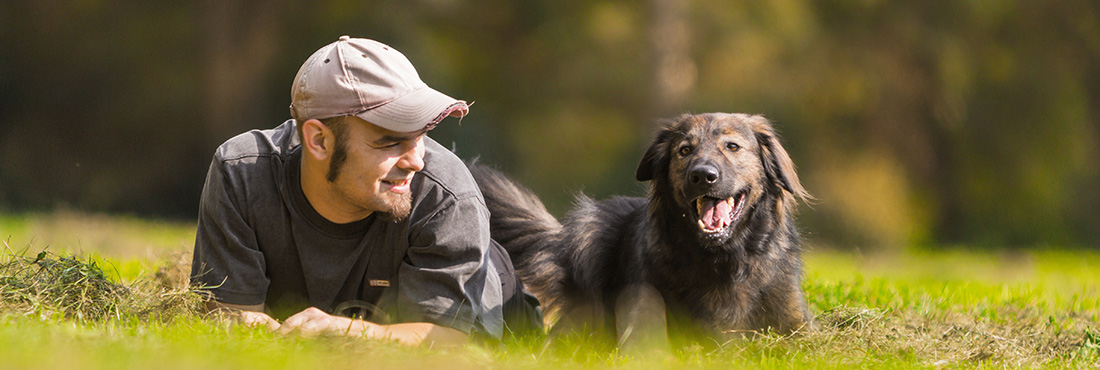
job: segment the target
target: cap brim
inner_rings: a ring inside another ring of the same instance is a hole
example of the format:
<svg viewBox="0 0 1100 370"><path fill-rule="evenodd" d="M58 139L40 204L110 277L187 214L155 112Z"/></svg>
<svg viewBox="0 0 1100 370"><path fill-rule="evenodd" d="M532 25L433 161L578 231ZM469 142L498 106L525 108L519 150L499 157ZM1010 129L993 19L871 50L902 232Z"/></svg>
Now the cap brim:
<svg viewBox="0 0 1100 370"><path fill-rule="evenodd" d="M462 117L469 111L468 104L464 101L455 99L433 89L425 86L378 107L356 114L356 116L368 122L389 130L399 132L413 132L421 130L430 124L437 124L448 116Z"/></svg>

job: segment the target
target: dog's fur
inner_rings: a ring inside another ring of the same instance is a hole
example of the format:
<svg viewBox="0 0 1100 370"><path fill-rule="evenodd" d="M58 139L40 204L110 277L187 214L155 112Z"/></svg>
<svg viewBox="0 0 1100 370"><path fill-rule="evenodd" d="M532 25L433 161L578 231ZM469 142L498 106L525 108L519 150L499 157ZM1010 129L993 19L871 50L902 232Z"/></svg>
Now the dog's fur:
<svg viewBox="0 0 1100 370"><path fill-rule="evenodd" d="M636 180L650 182L649 199L620 197L598 202L579 195L575 207L560 224L534 195L497 171L475 164L471 167L491 213L491 235L507 249L524 284L543 302L551 316L558 316L572 328L618 326L620 338L629 333L645 313L657 310L661 321L654 326L664 331L665 306L672 326L713 334L767 330L791 332L811 322L801 288L800 238L793 217L797 199L810 199L798 179L794 166L769 122L761 116L716 113L682 116L665 122L637 168Z"/></svg>

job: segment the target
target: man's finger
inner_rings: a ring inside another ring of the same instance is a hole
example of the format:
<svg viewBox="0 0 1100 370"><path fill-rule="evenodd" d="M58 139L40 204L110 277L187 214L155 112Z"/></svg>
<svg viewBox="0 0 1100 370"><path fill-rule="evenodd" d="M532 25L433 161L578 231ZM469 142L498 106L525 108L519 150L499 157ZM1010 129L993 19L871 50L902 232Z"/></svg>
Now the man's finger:
<svg viewBox="0 0 1100 370"><path fill-rule="evenodd" d="M279 325L278 321L272 318L265 313L248 311L243 311L237 314L241 323L247 326L262 326L270 330L277 329Z"/></svg>
<svg viewBox="0 0 1100 370"><path fill-rule="evenodd" d="M270 317L266 320L265 325L268 331L274 331L278 330L281 326L279 322Z"/></svg>
<svg viewBox="0 0 1100 370"><path fill-rule="evenodd" d="M277 330L278 334L282 335L286 335L292 333L298 328L299 324L297 321L293 322L289 320L283 322L281 326Z"/></svg>
<svg viewBox="0 0 1100 370"><path fill-rule="evenodd" d="M303 324L304 318L300 312L286 319L278 329L278 333L284 335L289 334L297 329Z"/></svg>
<svg viewBox="0 0 1100 370"><path fill-rule="evenodd" d="M290 334L296 334L306 336L311 336L335 329L333 326L339 323L332 316L318 309L312 307L304 310L290 317L279 327L278 332L283 335Z"/></svg>

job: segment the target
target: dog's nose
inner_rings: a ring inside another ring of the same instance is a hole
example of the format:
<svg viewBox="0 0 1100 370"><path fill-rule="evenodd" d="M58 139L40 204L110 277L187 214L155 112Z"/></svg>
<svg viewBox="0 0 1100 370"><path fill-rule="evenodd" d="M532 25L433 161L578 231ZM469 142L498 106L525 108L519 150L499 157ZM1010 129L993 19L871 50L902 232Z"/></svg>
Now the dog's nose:
<svg viewBox="0 0 1100 370"><path fill-rule="evenodd" d="M708 165L698 165L691 169L690 174L690 180L692 184L714 184L719 178L719 172L714 166Z"/></svg>

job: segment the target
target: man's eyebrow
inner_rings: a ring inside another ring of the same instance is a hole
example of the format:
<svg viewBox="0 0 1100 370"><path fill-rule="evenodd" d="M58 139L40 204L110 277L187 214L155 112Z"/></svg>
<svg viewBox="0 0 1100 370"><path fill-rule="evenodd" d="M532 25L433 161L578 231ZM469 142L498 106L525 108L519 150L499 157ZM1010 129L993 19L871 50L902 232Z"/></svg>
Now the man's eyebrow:
<svg viewBox="0 0 1100 370"><path fill-rule="evenodd" d="M421 134L419 133L410 133L412 134L403 135L387 134L378 139L371 142L376 145L380 145L410 140L414 139Z"/></svg>

